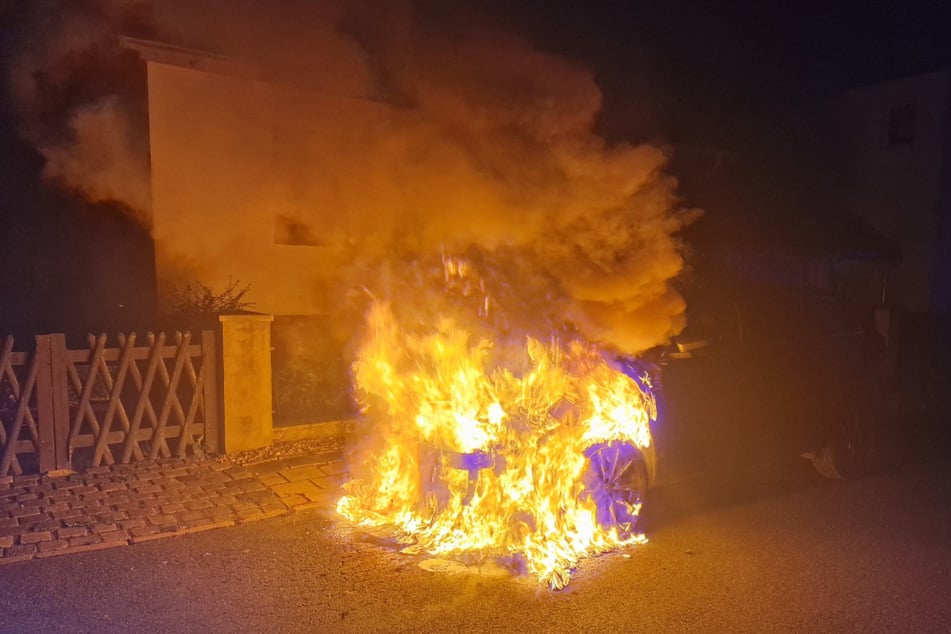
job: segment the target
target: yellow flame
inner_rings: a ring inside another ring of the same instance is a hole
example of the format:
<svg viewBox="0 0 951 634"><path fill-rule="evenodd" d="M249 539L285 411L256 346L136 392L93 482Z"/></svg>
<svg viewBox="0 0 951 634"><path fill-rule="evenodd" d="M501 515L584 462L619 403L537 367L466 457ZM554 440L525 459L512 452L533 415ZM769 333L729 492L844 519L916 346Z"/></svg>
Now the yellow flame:
<svg viewBox="0 0 951 634"><path fill-rule="evenodd" d="M647 454L651 444L650 424L656 417L656 404L650 391L605 362L594 346L576 340L565 346L527 338L517 355L499 343L470 341L469 333L448 319L432 332L421 335L401 331L388 305L375 303L368 315L368 333L354 365L354 381L364 396L372 430L366 461L350 466L353 477L336 509L350 520L367 526L390 526L397 537L415 550L436 554L474 553L502 558L556 588L564 586L580 558L643 540L644 536L600 520L595 495L585 495L584 474L591 467L584 451L596 443L626 442ZM640 503L631 503L628 509L636 516ZM521 359L507 367L498 360Z"/></svg>

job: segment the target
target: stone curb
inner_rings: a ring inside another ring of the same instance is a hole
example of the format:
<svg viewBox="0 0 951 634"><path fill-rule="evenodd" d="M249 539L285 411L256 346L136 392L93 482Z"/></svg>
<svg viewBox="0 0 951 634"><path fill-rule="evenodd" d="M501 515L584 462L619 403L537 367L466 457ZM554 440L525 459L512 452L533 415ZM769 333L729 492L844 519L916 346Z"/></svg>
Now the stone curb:
<svg viewBox="0 0 951 634"><path fill-rule="evenodd" d="M346 474L340 455L315 455L273 459L245 466L235 465L227 459L169 459L125 465L89 468L81 472L6 477L0 478L0 565L131 545L283 516L294 512L332 507L336 493Z"/></svg>

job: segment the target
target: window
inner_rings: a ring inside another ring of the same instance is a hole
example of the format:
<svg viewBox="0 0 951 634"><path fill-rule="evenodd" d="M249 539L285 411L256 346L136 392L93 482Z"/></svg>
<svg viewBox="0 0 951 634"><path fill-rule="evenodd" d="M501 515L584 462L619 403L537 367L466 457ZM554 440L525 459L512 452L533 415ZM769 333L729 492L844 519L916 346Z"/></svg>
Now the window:
<svg viewBox="0 0 951 634"><path fill-rule="evenodd" d="M882 135L882 148L892 148L913 145L915 140L917 119L917 113L915 104L907 104L900 106L893 107L889 109Z"/></svg>
<svg viewBox="0 0 951 634"><path fill-rule="evenodd" d="M275 244L301 246L322 246L323 242L311 226L297 219L284 215L278 215L275 219L275 229L274 240Z"/></svg>

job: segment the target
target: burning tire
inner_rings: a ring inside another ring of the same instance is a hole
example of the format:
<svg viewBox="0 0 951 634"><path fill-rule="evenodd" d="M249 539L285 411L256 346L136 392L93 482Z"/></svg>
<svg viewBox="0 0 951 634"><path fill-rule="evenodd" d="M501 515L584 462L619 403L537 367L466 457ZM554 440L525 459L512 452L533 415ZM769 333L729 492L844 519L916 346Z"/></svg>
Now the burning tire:
<svg viewBox="0 0 951 634"><path fill-rule="evenodd" d="M597 509L597 521L604 528L615 528L620 535L629 535L635 532L638 516L650 483L651 450L643 451L631 443L614 441L592 445L583 453L588 460L588 467L582 477L582 499L593 499Z"/></svg>

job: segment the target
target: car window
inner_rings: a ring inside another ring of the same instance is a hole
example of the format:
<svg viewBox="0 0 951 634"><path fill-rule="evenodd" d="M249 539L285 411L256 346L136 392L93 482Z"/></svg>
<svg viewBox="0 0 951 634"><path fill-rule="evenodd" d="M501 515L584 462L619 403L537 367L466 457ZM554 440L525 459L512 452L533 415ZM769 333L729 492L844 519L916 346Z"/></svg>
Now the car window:
<svg viewBox="0 0 951 634"><path fill-rule="evenodd" d="M834 295L797 292L761 292L751 296L743 305L743 322L746 338L749 343L757 345L851 334L861 329L861 313Z"/></svg>
<svg viewBox="0 0 951 634"><path fill-rule="evenodd" d="M728 346L736 346L742 344L742 331L740 321L740 312L737 304L727 301L702 301L688 306L688 325L678 340L684 342L696 342L701 341L713 344Z"/></svg>

